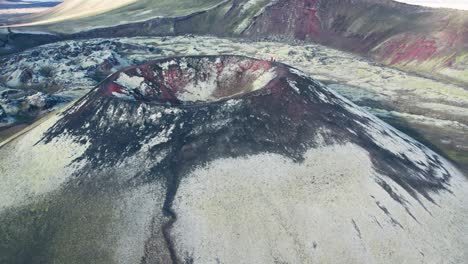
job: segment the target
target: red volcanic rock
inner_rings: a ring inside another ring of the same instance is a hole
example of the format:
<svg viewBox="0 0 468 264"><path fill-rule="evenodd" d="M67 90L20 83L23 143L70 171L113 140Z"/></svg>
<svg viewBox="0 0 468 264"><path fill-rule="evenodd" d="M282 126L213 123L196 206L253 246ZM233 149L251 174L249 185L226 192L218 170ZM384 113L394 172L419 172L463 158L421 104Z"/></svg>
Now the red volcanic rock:
<svg viewBox="0 0 468 264"><path fill-rule="evenodd" d="M270 62L240 57L218 57L214 59L208 58L203 59L183 58L179 60L172 60L157 64L151 63L128 68L108 79L101 87L101 93L110 96L114 96L129 99L127 100L166 102L174 103L204 101L214 101L234 97L261 89L272 79L282 74L282 70Z"/></svg>
<svg viewBox="0 0 468 264"><path fill-rule="evenodd" d="M381 49L382 54L383 58L387 58L391 60L391 64L396 64L404 62L413 61L424 61L430 59L438 50L438 48L435 40L428 40L423 37L420 37L416 39L412 39L412 37L406 34L402 39L392 40L385 44Z"/></svg>

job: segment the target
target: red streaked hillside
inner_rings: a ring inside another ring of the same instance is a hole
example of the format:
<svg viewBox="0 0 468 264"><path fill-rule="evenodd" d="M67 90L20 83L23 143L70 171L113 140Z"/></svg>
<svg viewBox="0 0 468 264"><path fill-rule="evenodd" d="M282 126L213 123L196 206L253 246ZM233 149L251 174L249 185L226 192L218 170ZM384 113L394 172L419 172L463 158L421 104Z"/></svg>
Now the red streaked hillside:
<svg viewBox="0 0 468 264"><path fill-rule="evenodd" d="M404 4L388 0L361 0L357 1L347 0L280 0L263 11L243 34L250 37L266 37L291 38L300 40L317 42L329 46L370 56L385 64L451 79L459 82L468 83L468 75L466 71L468 62L468 11L429 8Z"/></svg>

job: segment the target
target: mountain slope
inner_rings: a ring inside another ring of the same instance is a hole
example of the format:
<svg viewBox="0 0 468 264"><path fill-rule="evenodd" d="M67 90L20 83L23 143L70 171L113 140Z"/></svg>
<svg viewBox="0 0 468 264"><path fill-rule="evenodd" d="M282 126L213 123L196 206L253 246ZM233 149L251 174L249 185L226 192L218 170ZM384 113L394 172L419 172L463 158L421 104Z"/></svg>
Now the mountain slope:
<svg viewBox="0 0 468 264"><path fill-rule="evenodd" d="M27 17L22 18L19 22L22 26L48 25L48 29L55 32L65 32L67 33L91 29L95 27L106 27L146 20L158 17L172 17L188 15L204 10L208 9L218 4L220 0L188 0L174 1L164 0L160 1L146 0L102 1L96 0L67 0L61 4L45 12Z"/></svg>
<svg viewBox="0 0 468 264"><path fill-rule="evenodd" d="M20 19L27 25L46 24L56 23L68 20L89 17L93 17L130 4L138 0L103 1L89 0L68 0L52 8L38 14L31 15Z"/></svg>
<svg viewBox="0 0 468 264"><path fill-rule="evenodd" d="M468 12L444 9L434 9L408 5L386 0L370 1L362 0L358 1L342 0L321 1L315 0L281 0L276 4L268 7L243 34L252 37L263 36L268 37L272 35L292 39L309 40L329 46L368 55L386 64L430 74L434 73L447 78L467 83L468 79L467 71L468 37Z"/></svg>
<svg viewBox="0 0 468 264"><path fill-rule="evenodd" d="M78 263L267 263L280 262L363 263L370 259L376 263L415 262L464 262L468 242L463 236L468 219L467 179L448 162L421 144L384 123L299 71L283 64L237 56L200 56L163 59L125 69L114 74L64 112L45 121L35 128L0 147L0 262L11 263L55 262Z"/></svg>

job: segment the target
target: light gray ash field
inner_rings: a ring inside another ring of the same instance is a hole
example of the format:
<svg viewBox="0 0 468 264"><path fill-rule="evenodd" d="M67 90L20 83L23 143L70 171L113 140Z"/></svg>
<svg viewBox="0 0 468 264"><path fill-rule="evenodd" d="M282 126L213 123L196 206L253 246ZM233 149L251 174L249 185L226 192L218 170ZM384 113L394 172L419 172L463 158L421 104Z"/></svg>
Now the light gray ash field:
<svg viewBox="0 0 468 264"><path fill-rule="evenodd" d="M156 263L183 262L208 263L334 263L338 262L357 263L427 262L462 263L466 258L467 238L463 235L468 221L467 179L446 160L426 147L391 127L301 72L284 64L238 56L195 56L160 60L130 67L111 75L80 100L0 148L2 179L0 203L0 233L4 238L0 243L0 261L6 263Z"/></svg>

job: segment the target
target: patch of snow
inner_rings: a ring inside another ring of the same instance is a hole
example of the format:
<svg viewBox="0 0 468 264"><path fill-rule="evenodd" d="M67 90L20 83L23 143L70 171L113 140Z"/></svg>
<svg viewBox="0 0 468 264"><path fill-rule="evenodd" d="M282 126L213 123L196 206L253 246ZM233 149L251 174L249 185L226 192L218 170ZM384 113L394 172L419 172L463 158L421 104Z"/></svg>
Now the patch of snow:
<svg viewBox="0 0 468 264"><path fill-rule="evenodd" d="M20 78L22 71L20 68L16 68L10 75L7 80L6 85L8 85L10 87L17 87L21 85L22 84L20 80Z"/></svg>
<svg viewBox="0 0 468 264"><path fill-rule="evenodd" d="M287 81L291 88L293 88L296 93L300 94L300 90L297 86L297 82L295 81L294 81L287 79Z"/></svg>
<svg viewBox="0 0 468 264"><path fill-rule="evenodd" d="M191 102L200 101L211 101L216 99L213 95L217 88L217 82L216 75L211 75L206 81L194 83L195 82L191 82L186 86L185 86L183 91L176 94L179 100Z"/></svg>
<svg viewBox="0 0 468 264"><path fill-rule="evenodd" d="M224 105L225 108L232 108L238 106L242 103L242 100L238 99L231 99L227 101L226 101Z"/></svg>
<svg viewBox="0 0 468 264"><path fill-rule="evenodd" d="M111 94L116 97L121 99L128 100L132 100L136 99L134 97L127 94L116 92L112 92Z"/></svg>
<svg viewBox="0 0 468 264"><path fill-rule="evenodd" d="M39 92L30 96L26 97L26 101L32 106L39 107L37 108L42 108L46 105L47 101L47 96L44 94Z"/></svg>
<svg viewBox="0 0 468 264"><path fill-rule="evenodd" d="M120 72L118 79L114 81L115 83L120 85L130 90L137 89L139 89L143 83L144 83L145 79L144 77L134 76L131 77L126 74L122 72L121 74Z"/></svg>
<svg viewBox="0 0 468 264"><path fill-rule="evenodd" d="M160 132L158 135L154 136L145 143L144 147L149 149L153 147L167 142L171 139L170 136L172 135L174 128L175 130L175 126L173 123L170 127Z"/></svg>
<svg viewBox="0 0 468 264"><path fill-rule="evenodd" d="M275 78L276 78L276 73L275 68L273 68L269 69L269 70L258 73L255 73L253 74L258 76L253 83L253 86L252 91L255 91L265 87L269 82ZM259 73L259 77L258 75Z"/></svg>

